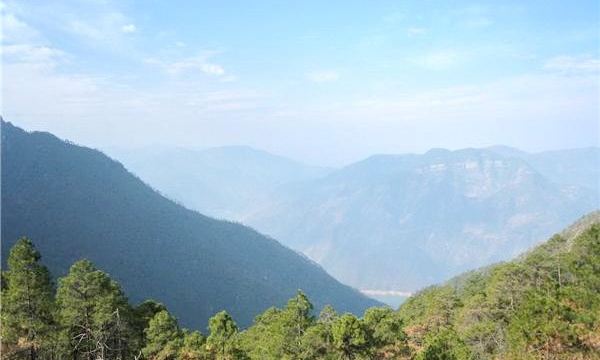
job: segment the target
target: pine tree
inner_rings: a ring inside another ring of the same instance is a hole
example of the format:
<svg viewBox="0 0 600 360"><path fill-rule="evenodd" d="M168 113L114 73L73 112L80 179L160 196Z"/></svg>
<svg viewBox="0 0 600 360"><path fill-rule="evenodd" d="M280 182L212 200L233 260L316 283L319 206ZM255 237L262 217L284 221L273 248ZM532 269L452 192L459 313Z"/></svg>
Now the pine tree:
<svg viewBox="0 0 600 360"><path fill-rule="evenodd" d="M280 328L283 333L282 353L285 355L293 358L298 356L302 351L302 337L309 326L313 324L314 320L311 314L313 306L305 294L299 290L296 296L289 300L286 307L282 313Z"/></svg>
<svg viewBox="0 0 600 360"><path fill-rule="evenodd" d="M464 343L457 333L451 328L445 328L436 333L432 333L427 336L424 349L417 357L418 360L454 360L471 359L471 354L469 348Z"/></svg>
<svg viewBox="0 0 600 360"><path fill-rule="evenodd" d="M178 360L201 360L206 358L204 349L206 340L202 334L198 331L184 331L183 340L183 344L179 352Z"/></svg>
<svg viewBox="0 0 600 360"><path fill-rule="evenodd" d="M47 344L49 334L52 329L53 290L48 269L40 263L41 256L29 239L21 237L11 249L8 259L8 270L2 275L5 287L2 292L2 342L6 344L16 344L15 351L21 353L26 352L29 359L36 359Z"/></svg>
<svg viewBox="0 0 600 360"><path fill-rule="evenodd" d="M333 344L336 350L340 355L342 359L350 360L354 359L358 356L366 353L369 345L368 340L367 333L361 321L351 314L347 313L337 319L332 325Z"/></svg>
<svg viewBox="0 0 600 360"><path fill-rule="evenodd" d="M62 339L67 352L71 353L74 359L124 359L135 346L133 343L134 335L131 325L131 310L123 293L118 284L105 273L99 270L88 260L80 260L72 265L67 276L60 279L57 291L58 319L62 327Z"/></svg>
<svg viewBox="0 0 600 360"><path fill-rule="evenodd" d="M146 342L145 330L148 328L150 320L158 313L164 310L167 310L163 304L153 300L145 300L133 309L133 326L137 335L137 339L140 344L145 344Z"/></svg>
<svg viewBox="0 0 600 360"><path fill-rule="evenodd" d="M155 315L149 322L148 328L145 330L146 344L142 351L143 354L146 359L174 359L181 346L181 339L182 333L178 326L177 321L168 311L162 310Z"/></svg>
<svg viewBox="0 0 600 360"><path fill-rule="evenodd" d="M212 317L209 321L209 328L210 334L207 339L207 350L212 354L216 360L230 360L244 358L237 343L237 339L238 329L236 324L230 315L225 311L221 311Z"/></svg>
<svg viewBox="0 0 600 360"><path fill-rule="evenodd" d="M387 356L393 356L397 358L408 355L408 350L407 337L403 329L403 323L398 313L387 307L374 307L367 310L364 315L363 322L368 333L371 352L382 357L384 353Z"/></svg>
<svg viewBox="0 0 600 360"><path fill-rule="evenodd" d="M338 316L334 308L330 305L326 305L321 311L315 323L306 330L302 338L302 351L300 355L300 359L328 359L332 357L334 353L333 348L332 324L337 320Z"/></svg>

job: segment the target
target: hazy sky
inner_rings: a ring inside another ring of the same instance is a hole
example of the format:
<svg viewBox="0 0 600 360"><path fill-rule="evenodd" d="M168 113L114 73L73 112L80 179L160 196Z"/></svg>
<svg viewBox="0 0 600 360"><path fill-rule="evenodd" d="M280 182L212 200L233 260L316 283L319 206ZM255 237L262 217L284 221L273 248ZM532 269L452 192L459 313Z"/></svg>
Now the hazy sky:
<svg viewBox="0 0 600 360"><path fill-rule="evenodd" d="M534 150L599 145L600 10L598 1L354 1L40 1L6 1L2 3L2 114L5 119L30 130L46 130L79 143L100 148L141 146L157 144L200 147L243 143L314 164L338 165L376 153L421 152L433 147L459 148L503 144Z"/></svg>

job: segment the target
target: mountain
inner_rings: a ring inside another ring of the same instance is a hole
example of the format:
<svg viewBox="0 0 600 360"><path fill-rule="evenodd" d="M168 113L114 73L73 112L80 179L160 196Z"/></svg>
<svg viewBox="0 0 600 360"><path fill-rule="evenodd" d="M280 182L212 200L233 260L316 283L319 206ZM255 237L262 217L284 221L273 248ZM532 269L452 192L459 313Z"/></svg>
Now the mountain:
<svg viewBox="0 0 600 360"><path fill-rule="evenodd" d="M305 184L244 220L248 224L279 239L284 243L309 255L342 281L363 289L413 291L428 284L440 282L467 269L510 258L584 214L599 207L598 190L574 184L560 183L542 174L526 161L518 157L502 155L488 149L468 149L453 151L434 149L422 155L376 155ZM594 171L582 171L581 175L592 176Z"/></svg>
<svg viewBox="0 0 600 360"><path fill-rule="evenodd" d="M436 148L424 154L376 155L340 169L325 169L308 167L262 152L243 147L221 148L197 151L153 149L145 154L141 151L133 156L122 155L126 164L166 195L197 209L245 223L280 240L286 245L305 253L342 281L375 294L392 303L421 287L444 280L467 269L510 258L589 211L600 207L600 147L531 153L504 146L495 147L452 151ZM253 171L239 171L240 166L250 167ZM229 196L231 201L214 200Z"/></svg>
<svg viewBox="0 0 600 360"><path fill-rule="evenodd" d="M533 153L524 152L517 149L501 146L496 146L489 149L506 156L519 158L529 163L534 169L547 178L554 182L567 185L575 185L588 188L596 191L600 191L600 147L592 147Z"/></svg>
<svg viewBox="0 0 600 360"><path fill-rule="evenodd" d="M463 358L486 359L597 359L600 349L600 266L600 212L596 211L584 217L566 229L511 261L490 266L463 274L443 284L424 289L405 302L399 309L399 314L405 327L409 342L418 351L423 351L423 343L431 342L432 336L443 334L444 338L453 342L448 348L466 348L470 355Z"/></svg>
<svg viewBox="0 0 600 360"><path fill-rule="evenodd" d="M274 198L279 188L290 183L310 180L326 175L332 169L305 165L295 161L246 146L227 146L198 150L181 148L151 147L130 150L116 149L109 151L129 169L154 188L164 191L166 195L188 207L208 215L228 219L240 219L246 217L255 208L256 204L268 202Z"/></svg>
<svg viewBox="0 0 600 360"><path fill-rule="evenodd" d="M330 304L349 312L360 313L377 302L338 282L312 261L247 227L234 223L215 220L185 208L163 197L125 169L122 165L98 151L62 141L48 133L38 132L28 133L8 123L2 122L2 214L2 260L4 266L9 249L21 235L30 237L44 256L44 262L55 276L63 276L72 263L81 258L88 258L122 284L125 291L134 302L149 298L160 299L187 327L204 328L209 317L226 308L243 327L250 324L254 316L272 305L281 305L301 288L313 298L317 308Z"/></svg>

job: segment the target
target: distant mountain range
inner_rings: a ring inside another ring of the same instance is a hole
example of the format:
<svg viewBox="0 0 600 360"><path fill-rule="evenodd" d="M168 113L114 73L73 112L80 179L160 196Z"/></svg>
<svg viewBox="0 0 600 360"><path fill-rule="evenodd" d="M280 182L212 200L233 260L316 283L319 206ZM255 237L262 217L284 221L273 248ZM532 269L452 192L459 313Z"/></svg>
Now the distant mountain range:
<svg viewBox="0 0 600 360"><path fill-rule="evenodd" d="M301 288L314 300L317 308L331 304L342 310L360 314L368 307L379 303L338 282L311 260L248 227L229 222L215 220L185 208L163 197L125 169L121 164L94 150L63 141L48 133L38 132L28 133L2 120L1 135L1 162L2 197L1 201L2 259L4 266L10 248L20 236L30 237L44 256L43 261L55 276L64 276L72 262L87 257L122 284L126 292L134 302L149 298L161 300L187 326L199 329L205 326L209 317L224 309L231 313L241 326L249 325L255 316L271 306L281 306Z"/></svg>
<svg viewBox="0 0 600 360"><path fill-rule="evenodd" d="M291 183L300 182L319 178L328 174L332 169L307 165L246 146L232 146L212 148L201 150L192 150L184 148L171 148L158 146L132 150L115 149L109 150L109 154L113 154L130 169L153 187L188 207L219 218L228 219L241 219L256 208L257 204L272 201L274 191Z"/></svg>
<svg viewBox="0 0 600 360"><path fill-rule="evenodd" d="M550 235L584 214L600 207L600 147L536 153L529 153L503 146L489 148L456 150L434 149L424 154L376 155L340 169L313 168L245 147L230 147L185 152L185 157L166 152L152 155L143 151L118 155L131 170L160 191L182 203L215 216L224 216L247 224L282 241L286 245L303 252L316 261L337 278L358 288L400 294L442 281L467 269L510 258ZM249 166L256 177L248 176L238 169ZM213 197L224 198L228 196L237 200L213 203ZM169 161L154 161L163 154Z"/></svg>

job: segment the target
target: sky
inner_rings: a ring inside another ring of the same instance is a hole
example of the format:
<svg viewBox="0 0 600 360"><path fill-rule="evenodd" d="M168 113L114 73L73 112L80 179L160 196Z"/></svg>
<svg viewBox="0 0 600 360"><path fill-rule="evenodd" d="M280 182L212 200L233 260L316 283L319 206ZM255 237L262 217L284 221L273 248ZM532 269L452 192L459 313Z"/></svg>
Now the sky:
<svg viewBox="0 0 600 360"><path fill-rule="evenodd" d="M205 147L227 145L248 145L316 165L340 166L376 153L422 152L439 147L452 149L502 144L532 151L599 145L600 132L600 6L598 1L347 1L133 1L129 0L27 1L1 1L2 34L1 111L3 118L29 130L44 130L83 145L102 149L156 146Z"/></svg>

